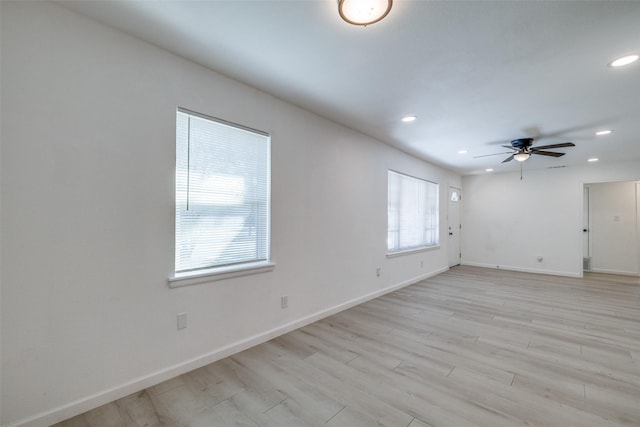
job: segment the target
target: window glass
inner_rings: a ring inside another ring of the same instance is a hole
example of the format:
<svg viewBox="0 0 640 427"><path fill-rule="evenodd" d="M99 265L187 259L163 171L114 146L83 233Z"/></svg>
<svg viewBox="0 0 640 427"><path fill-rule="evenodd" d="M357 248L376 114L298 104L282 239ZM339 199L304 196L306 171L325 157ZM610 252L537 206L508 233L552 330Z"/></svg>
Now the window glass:
<svg viewBox="0 0 640 427"><path fill-rule="evenodd" d="M438 206L438 184L389 170L388 175L388 253L423 248L438 245L439 232L438 219L439 215Z"/></svg>
<svg viewBox="0 0 640 427"><path fill-rule="evenodd" d="M177 112L176 157L176 232L175 269L176 273L200 272L226 266L269 261L270 171L270 139L268 134L180 109Z"/></svg>

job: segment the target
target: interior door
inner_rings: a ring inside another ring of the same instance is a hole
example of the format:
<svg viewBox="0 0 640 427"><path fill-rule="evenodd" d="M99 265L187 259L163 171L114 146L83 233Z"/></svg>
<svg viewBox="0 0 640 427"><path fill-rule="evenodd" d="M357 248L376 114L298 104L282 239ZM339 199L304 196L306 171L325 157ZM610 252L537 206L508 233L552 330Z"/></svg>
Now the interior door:
<svg viewBox="0 0 640 427"><path fill-rule="evenodd" d="M448 237L449 259L449 265L450 267L459 265L461 261L460 236L461 227L460 220L460 211L461 189L454 187L449 187L448 218Z"/></svg>
<svg viewBox="0 0 640 427"><path fill-rule="evenodd" d="M590 194L589 187L585 186L583 192L583 261L583 270L588 271L591 269L591 258L590 243L590 209L589 198Z"/></svg>

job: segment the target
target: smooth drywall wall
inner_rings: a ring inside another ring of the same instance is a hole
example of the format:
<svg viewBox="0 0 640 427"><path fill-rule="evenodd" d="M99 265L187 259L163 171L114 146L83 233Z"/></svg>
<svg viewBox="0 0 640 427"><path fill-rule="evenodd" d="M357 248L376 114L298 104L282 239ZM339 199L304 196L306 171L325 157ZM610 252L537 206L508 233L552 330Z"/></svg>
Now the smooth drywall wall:
<svg viewBox="0 0 640 427"><path fill-rule="evenodd" d="M589 192L589 222L588 227L590 235L591 258L591 271L634 275L638 274L638 240L637 227L638 215L636 195L636 189L637 183L633 181L627 182L598 183L588 184Z"/></svg>
<svg viewBox="0 0 640 427"><path fill-rule="evenodd" d="M447 185L461 186L460 177L334 123L49 2L2 2L2 181L2 425L46 425L148 386L340 309L447 269L446 240L441 249L395 258L386 258L387 169L391 168L441 184L441 207L446 208ZM174 289L166 284L174 263L174 205L175 111L179 106L271 133L272 141L272 258L276 266L273 272ZM176 314L188 313L188 328L176 331ZM280 309L280 296L289 296L289 308ZM445 236L446 216L440 215L440 235Z"/></svg>
<svg viewBox="0 0 640 427"><path fill-rule="evenodd" d="M464 197L462 201L462 264L580 277L582 273L583 188L585 183L637 180L640 176L640 162L626 162L615 164L590 164L583 167L570 167L558 169L526 170L521 181L519 173L489 174L463 177Z"/></svg>
<svg viewBox="0 0 640 427"><path fill-rule="evenodd" d="M0 319L2 319L2 313L1 309L2 305L2 275L1 268L2 264L1 245L0 246ZM0 388L1 390L2 378L2 329L0 324ZM2 162L2 155L1 144L2 136L0 130L0 190L2 187L2 172L1 168ZM0 391L0 425L2 418L2 394ZM1 217L2 207L2 199L0 195L0 224L2 223ZM0 99L2 96L2 86L0 80ZM2 241L2 229L0 225L0 242ZM2 62L1 49L0 50L0 71ZM2 10L0 7L0 22L2 22ZM2 116L2 106L0 102L0 119Z"/></svg>

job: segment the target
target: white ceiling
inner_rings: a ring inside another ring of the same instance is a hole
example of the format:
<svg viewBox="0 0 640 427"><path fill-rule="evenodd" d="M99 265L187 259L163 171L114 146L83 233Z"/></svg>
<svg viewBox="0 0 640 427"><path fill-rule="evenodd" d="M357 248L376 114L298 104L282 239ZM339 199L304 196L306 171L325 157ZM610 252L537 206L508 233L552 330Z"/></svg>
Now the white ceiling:
<svg viewBox="0 0 640 427"><path fill-rule="evenodd" d="M606 66L612 60L627 53L640 53L640 1L446 1L396 0L390 14L382 22L366 27L351 26L339 19L336 0L180 1L62 1L58 3L234 78L461 174L485 173L483 169L493 167L496 172L518 170L519 162L500 163L508 155L477 158L473 156L509 151L499 146L519 137L541 137L535 144L542 145L571 141L578 147L556 150L568 153L562 158L534 156L523 165L529 169L586 164L588 157L598 157L602 163L640 158L640 61L619 70ZM408 124L399 122L405 114L416 114L419 120ZM597 129L613 129L611 136L595 137Z"/></svg>

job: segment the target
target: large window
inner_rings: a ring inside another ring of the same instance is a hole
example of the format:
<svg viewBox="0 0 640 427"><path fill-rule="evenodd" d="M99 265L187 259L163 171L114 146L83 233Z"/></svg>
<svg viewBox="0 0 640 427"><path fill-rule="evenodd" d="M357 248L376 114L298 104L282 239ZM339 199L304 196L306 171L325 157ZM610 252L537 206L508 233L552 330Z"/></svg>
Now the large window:
<svg viewBox="0 0 640 427"><path fill-rule="evenodd" d="M388 170L388 252L391 253L431 247L439 244L438 184Z"/></svg>
<svg viewBox="0 0 640 427"><path fill-rule="evenodd" d="M176 178L175 271L177 277L219 272L236 268L258 266L269 262L270 184L270 138L268 134L184 110L177 109Z"/></svg>

